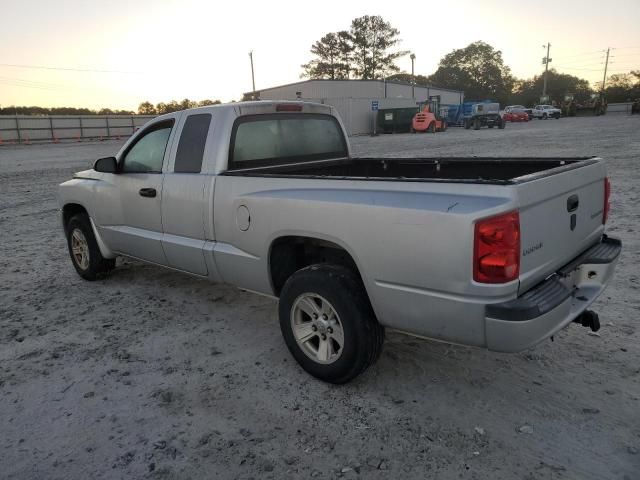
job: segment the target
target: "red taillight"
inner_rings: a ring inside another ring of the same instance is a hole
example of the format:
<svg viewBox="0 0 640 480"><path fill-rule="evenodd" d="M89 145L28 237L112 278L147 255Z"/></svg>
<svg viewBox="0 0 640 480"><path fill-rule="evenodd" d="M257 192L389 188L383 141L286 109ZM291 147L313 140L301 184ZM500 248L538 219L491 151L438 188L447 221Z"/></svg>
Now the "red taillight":
<svg viewBox="0 0 640 480"><path fill-rule="evenodd" d="M276 105L276 111L279 112L298 112L302 111L302 105L298 104L280 104Z"/></svg>
<svg viewBox="0 0 640 480"><path fill-rule="evenodd" d="M610 198L611 188L609 179L605 176L604 185L604 197L603 216L602 224L606 224L608 217L610 209Z"/></svg>
<svg viewBox="0 0 640 480"><path fill-rule="evenodd" d="M515 211L478 221L475 226L474 243L473 277L476 282L485 283L505 283L518 278L520 263L520 236L519 213Z"/></svg>

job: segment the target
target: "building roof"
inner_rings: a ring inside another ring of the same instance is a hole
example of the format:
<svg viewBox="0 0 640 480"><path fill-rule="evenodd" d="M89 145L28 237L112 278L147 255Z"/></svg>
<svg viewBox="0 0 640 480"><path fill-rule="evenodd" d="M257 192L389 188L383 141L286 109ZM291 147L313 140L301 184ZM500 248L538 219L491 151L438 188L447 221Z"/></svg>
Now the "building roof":
<svg viewBox="0 0 640 480"><path fill-rule="evenodd" d="M463 91L432 85L417 84L413 85L411 83L393 80L379 79L307 79L309 80L304 80L262 89L256 89L255 92L262 92L271 90L314 82L373 82L393 84L418 87L429 88L458 93L464 93ZM251 95L254 91L245 92L245 95Z"/></svg>

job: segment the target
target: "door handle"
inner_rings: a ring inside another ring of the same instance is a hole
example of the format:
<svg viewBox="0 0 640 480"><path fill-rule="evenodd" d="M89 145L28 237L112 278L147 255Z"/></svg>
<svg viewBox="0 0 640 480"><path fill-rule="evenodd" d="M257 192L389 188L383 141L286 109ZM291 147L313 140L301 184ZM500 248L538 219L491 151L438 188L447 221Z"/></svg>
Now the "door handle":
<svg viewBox="0 0 640 480"><path fill-rule="evenodd" d="M139 191L139 195L143 197L149 197L151 198L156 197L157 193L155 188L141 188Z"/></svg>

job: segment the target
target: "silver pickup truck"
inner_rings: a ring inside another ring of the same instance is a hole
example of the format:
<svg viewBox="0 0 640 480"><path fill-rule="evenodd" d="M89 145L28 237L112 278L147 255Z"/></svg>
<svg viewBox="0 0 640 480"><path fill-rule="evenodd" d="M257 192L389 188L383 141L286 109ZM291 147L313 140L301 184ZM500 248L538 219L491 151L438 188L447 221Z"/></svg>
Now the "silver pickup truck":
<svg viewBox="0 0 640 480"><path fill-rule="evenodd" d="M72 262L80 276L92 281L115 267L115 256L123 255L279 299L280 328L290 352L307 372L328 382L345 383L362 372L380 355L385 327L413 335L504 352L519 352L549 337L573 321L598 329L598 316L587 309L611 278L621 250L621 242L604 234L610 192L604 162L598 158L353 158L340 118L331 106L294 102L249 102L188 110L156 117L129 139L116 156L97 160L93 169L80 172L58 188L63 225Z"/></svg>

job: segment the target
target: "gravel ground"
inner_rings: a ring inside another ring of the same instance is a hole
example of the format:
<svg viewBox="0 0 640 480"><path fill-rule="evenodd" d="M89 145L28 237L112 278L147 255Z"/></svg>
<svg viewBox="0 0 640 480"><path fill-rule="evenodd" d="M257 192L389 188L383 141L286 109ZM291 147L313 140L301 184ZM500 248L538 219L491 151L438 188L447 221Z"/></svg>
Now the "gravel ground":
<svg viewBox="0 0 640 480"><path fill-rule="evenodd" d="M118 267L105 281L83 282L72 268L61 231L55 195L57 185L98 157L115 153L118 143L0 146L0 477L8 479L189 478L304 478L629 479L640 479L640 280L639 276L640 230L640 117L612 116L509 124L506 130L467 131L453 128L436 135L396 135L352 138L355 155L600 155L607 159L613 187L610 233L622 237L625 247L614 281L595 306L604 325L597 336L578 326L570 326L550 341L522 354L508 355L388 334L383 356L369 371L347 386L329 386L306 375L289 356L279 331L274 301L129 260L118 260Z"/></svg>

